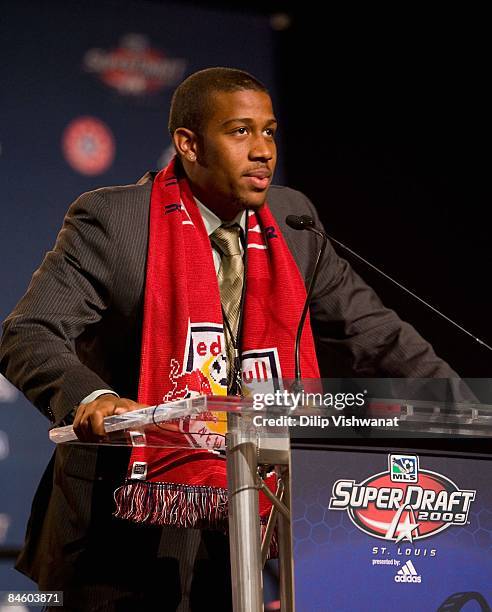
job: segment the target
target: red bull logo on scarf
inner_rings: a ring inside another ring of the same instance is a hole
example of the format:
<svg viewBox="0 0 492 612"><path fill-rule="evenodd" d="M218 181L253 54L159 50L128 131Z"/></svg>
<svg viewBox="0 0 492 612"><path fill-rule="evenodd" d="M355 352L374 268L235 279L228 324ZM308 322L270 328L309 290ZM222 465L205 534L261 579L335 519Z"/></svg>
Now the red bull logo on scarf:
<svg viewBox="0 0 492 612"><path fill-rule="evenodd" d="M181 362L176 359L172 359L169 375L172 387L170 391L162 398L164 402L188 398L197 395L225 395L227 391L227 375L224 334L222 325L211 323L189 323L185 353Z"/></svg>
<svg viewBox="0 0 492 612"><path fill-rule="evenodd" d="M163 396L163 403L202 395L227 395L227 361L225 349L225 340L222 326L214 323L190 323L189 327L185 353L181 362L176 359L171 360L170 374L171 390ZM277 348L248 351L243 354L242 369L243 391L245 395L258 391L271 392L281 388L281 372ZM209 419L200 421L191 419L180 421L180 428L192 445L198 448L207 448L213 450L225 450L226 419L224 413L210 413Z"/></svg>
<svg viewBox="0 0 492 612"><path fill-rule="evenodd" d="M185 399L197 395L227 395L227 365L224 334L222 325L211 323L189 323L185 354L181 362L172 358L169 377L173 388L163 397L163 402ZM242 354L242 373L243 391L247 394L257 390L268 391L282 390L280 362L277 349L274 347L266 349L258 349L247 351Z"/></svg>
<svg viewBox="0 0 492 612"><path fill-rule="evenodd" d="M246 351L242 355L242 376L243 390L244 394L260 393L273 393L278 390L283 391L281 368L277 348L272 348Z"/></svg>
<svg viewBox="0 0 492 612"><path fill-rule="evenodd" d="M189 323L185 353L181 363L176 359L172 359L169 376L172 388L163 398L164 402L187 398L200 395L227 395L227 364L225 352L225 343L222 325L211 323ZM225 450L226 421L223 414L215 413L210 413L209 418L204 420L183 419L179 424L181 430L186 436L191 445L197 448L206 448L212 450Z"/></svg>

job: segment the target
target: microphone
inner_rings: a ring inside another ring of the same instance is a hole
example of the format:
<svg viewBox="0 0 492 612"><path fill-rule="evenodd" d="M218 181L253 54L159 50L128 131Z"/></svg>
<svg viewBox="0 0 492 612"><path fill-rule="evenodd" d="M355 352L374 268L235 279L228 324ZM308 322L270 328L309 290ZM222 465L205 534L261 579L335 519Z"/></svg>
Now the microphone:
<svg viewBox="0 0 492 612"><path fill-rule="evenodd" d="M285 222L292 228L296 230L309 230L322 238L322 245L318 253L312 277L310 283L297 331L295 346L295 379L289 390L294 393L300 393L304 390L301 380L300 351L300 345L301 337L307 314L309 308L309 304L318 274L321 260L325 251L328 239L328 235L314 227L314 220L310 217L306 215L301 216L291 215L287 215Z"/></svg>
<svg viewBox="0 0 492 612"><path fill-rule="evenodd" d="M296 376L294 384L300 386L302 391L302 386L300 382L301 374L299 359L299 349L300 339L313 287L313 283L318 273L318 265L327 243L329 239L394 284L443 318L469 336L474 340L492 352L492 347L457 323L384 272L361 256L344 244L323 231L318 229L314 225L314 220L308 215L299 216L293 215L288 215L285 220L290 227L297 230L308 230L323 238L324 242L317 259L314 273L310 285L308 294L303 312L301 318L296 339Z"/></svg>
<svg viewBox="0 0 492 612"><path fill-rule="evenodd" d="M300 216L292 215L288 215L285 220L288 225L292 228L297 230L301 230L306 229L309 227L314 227L314 220L310 217L306 215Z"/></svg>

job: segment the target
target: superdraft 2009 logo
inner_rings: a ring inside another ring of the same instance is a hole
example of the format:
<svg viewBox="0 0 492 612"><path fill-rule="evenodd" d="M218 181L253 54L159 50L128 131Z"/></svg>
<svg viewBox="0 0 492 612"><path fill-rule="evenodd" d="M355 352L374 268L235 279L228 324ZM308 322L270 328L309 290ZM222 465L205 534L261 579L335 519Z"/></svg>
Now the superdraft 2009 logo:
<svg viewBox="0 0 492 612"><path fill-rule="evenodd" d="M362 531L371 536L397 544L404 541L412 542L430 537L452 526L462 526L467 523L470 507L476 496L476 491L460 489L454 482L444 475L428 470L420 468L418 455L389 454L388 459L388 470L371 476L359 483L349 479L339 479L333 485L329 508L333 510L346 511L351 521Z"/></svg>
<svg viewBox="0 0 492 612"><path fill-rule="evenodd" d="M83 61L83 66L86 71L97 75L102 82L124 95L139 96L154 93L166 87L170 87L181 81L185 73L187 63L186 59L170 57L160 49L154 47L146 35L135 33L128 33L122 37L117 45L109 49L91 48L85 54Z"/></svg>

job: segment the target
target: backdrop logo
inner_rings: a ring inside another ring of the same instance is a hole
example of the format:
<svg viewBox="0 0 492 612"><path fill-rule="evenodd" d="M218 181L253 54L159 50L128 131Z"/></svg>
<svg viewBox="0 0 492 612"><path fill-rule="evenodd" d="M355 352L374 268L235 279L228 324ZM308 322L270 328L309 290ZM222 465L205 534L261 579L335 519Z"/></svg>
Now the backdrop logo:
<svg viewBox="0 0 492 612"><path fill-rule="evenodd" d="M14 402L17 398L19 394L17 390L4 376L0 374L0 402Z"/></svg>
<svg viewBox="0 0 492 612"><path fill-rule="evenodd" d="M10 455L9 440L7 435L4 431L0 430L0 461L5 459Z"/></svg>
<svg viewBox="0 0 492 612"><path fill-rule="evenodd" d="M131 33L126 35L121 39L118 47L108 50L94 48L87 51L83 60L84 69L97 75L107 85L126 95L140 95L155 92L165 87L172 86L181 81L184 75L186 64L185 59L169 58L161 51L151 47L148 39L145 35Z"/></svg>
<svg viewBox="0 0 492 612"><path fill-rule="evenodd" d="M429 537L454 525L461 526L467 523L470 506L476 495L476 490L462 490L446 476L428 470L418 469L418 457L410 455L389 455L388 460L388 471L373 475L357 485L356 480L341 479L334 483L329 506L331 510L347 511L349 518L361 530L371 536L395 542L420 540ZM416 473L416 480L405 480L405 478L413 478ZM397 484L392 478L397 475Z"/></svg>
<svg viewBox="0 0 492 612"><path fill-rule="evenodd" d="M0 513L0 544L3 544L6 540L8 529L10 525L11 520L9 515L2 513Z"/></svg>
<svg viewBox="0 0 492 612"><path fill-rule="evenodd" d="M418 482L418 456L408 455L391 454L389 457L389 466L392 482Z"/></svg>
<svg viewBox="0 0 492 612"><path fill-rule="evenodd" d="M423 578L419 575L414 566L411 560L408 560L397 573L394 578L394 581L398 583L421 583Z"/></svg>
<svg viewBox="0 0 492 612"><path fill-rule="evenodd" d="M82 116L72 121L66 128L62 137L62 150L67 161L74 170L85 175L98 175L106 171L112 164L115 153L114 139L111 131L107 125L97 118L86 116Z"/></svg>

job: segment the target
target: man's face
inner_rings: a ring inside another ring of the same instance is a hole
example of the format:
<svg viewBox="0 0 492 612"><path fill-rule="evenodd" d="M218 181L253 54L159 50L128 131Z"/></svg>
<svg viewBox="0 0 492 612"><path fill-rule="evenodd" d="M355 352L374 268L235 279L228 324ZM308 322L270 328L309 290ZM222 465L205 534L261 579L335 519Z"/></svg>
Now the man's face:
<svg viewBox="0 0 492 612"><path fill-rule="evenodd" d="M257 209L265 203L267 190L271 182L276 163L276 153L275 134L277 125L273 112L271 100L268 94L253 90L232 92L219 92L212 94L210 102L210 114L205 124L201 137L197 139L197 161L186 169L196 196L208 207L225 220L231 219L241 210L248 208Z"/></svg>

